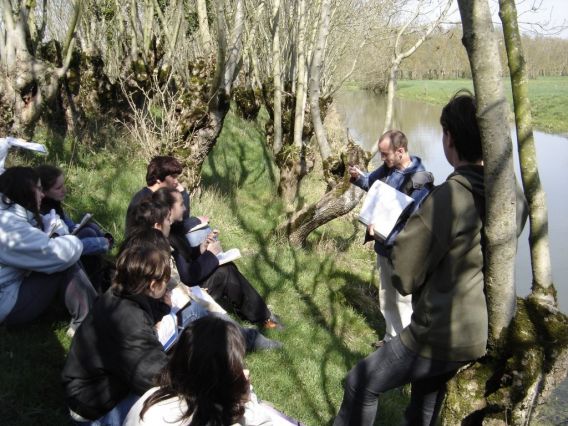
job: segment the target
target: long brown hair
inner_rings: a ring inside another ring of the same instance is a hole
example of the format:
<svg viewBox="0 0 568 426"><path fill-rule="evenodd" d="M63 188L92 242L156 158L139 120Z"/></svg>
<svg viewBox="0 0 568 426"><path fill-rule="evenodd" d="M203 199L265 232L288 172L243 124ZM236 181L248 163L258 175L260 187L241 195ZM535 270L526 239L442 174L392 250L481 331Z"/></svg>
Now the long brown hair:
<svg viewBox="0 0 568 426"><path fill-rule="evenodd" d="M159 377L160 388L145 401L140 416L141 420L150 406L176 396L187 403L187 409L179 420L191 420L189 426L222 426L235 423L244 415L244 406L249 397L249 383L244 373L245 342L238 326L220 317L207 316L194 321L184 330L171 358Z"/></svg>
<svg viewBox="0 0 568 426"><path fill-rule="evenodd" d="M120 253L116 263L116 274L114 278L112 286L115 294L122 295L135 295L142 294L150 288L150 284L154 281L167 282L170 278L171 271L170 268L169 253L148 243L137 245L127 248Z"/></svg>

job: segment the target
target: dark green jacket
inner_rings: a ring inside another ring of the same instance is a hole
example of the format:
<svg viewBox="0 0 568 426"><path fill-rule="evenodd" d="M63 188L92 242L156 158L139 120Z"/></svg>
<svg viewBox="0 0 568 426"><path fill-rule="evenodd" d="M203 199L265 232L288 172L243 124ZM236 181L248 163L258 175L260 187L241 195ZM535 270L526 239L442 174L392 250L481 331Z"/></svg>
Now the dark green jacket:
<svg viewBox="0 0 568 426"><path fill-rule="evenodd" d="M410 325L401 332L401 339L405 346L424 357L434 359L452 361L473 360L485 354L488 331L488 315L484 291L483 260L481 241L482 229L481 216L484 212L483 166L460 167L441 185L437 187L423 203L421 209L410 217L403 231L397 236L392 252L393 272L392 283L402 295L412 294L413 312Z"/></svg>

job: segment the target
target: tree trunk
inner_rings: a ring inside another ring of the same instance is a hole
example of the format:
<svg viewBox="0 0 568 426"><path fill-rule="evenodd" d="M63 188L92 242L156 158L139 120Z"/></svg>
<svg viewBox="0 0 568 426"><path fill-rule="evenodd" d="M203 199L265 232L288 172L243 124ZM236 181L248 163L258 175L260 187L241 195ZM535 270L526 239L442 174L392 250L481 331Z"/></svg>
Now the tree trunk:
<svg viewBox="0 0 568 426"><path fill-rule="evenodd" d="M349 212L359 203L365 192L349 182L349 175L346 171L349 164L354 164L365 170L371 157L358 145L350 137L338 159L331 168L331 173L335 175L337 183L328 190L319 201L308 206L293 215L289 221L279 227L279 231L285 231L291 244L298 247L304 246L310 233L319 227L338 217L342 216Z"/></svg>
<svg viewBox="0 0 568 426"><path fill-rule="evenodd" d="M311 61L309 77L309 97L312 121L317 142L319 147L322 160L325 169L327 160L331 155L331 150L322 121L320 107L320 100L321 70L323 66L323 61L327 37L329 33L330 19L330 10L331 0L322 0L320 8L320 20L316 43Z"/></svg>
<svg viewBox="0 0 568 426"><path fill-rule="evenodd" d="M30 52L28 43L37 45L41 40L32 40L28 21L31 11L32 4L17 4L18 10L13 10L11 2L7 0L0 0L4 27L0 37L0 66L2 73L0 80L0 130L4 134L31 139L33 135L37 124L46 108L58 95L60 81L67 71L71 60L71 53L73 49L73 42L65 42L69 49L63 52L63 63L60 68L54 64L38 59ZM72 34L74 26L78 19L77 15L81 8L77 6L71 22L68 34Z"/></svg>
<svg viewBox="0 0 568 426"><path fill-rule="evenodd" d="M199 32L201 40L202 47L205 52L209 53L212 49L212 40L209 28L207 9L206 4L206 0L197 0L197 10L199 26Z"/></svg>
<svg viewBox="0 0 568 426"><path fill-rule="evenodd" d="M487 293L489 317L489 345L499 349L515 311L514 263L516 251L516 234L515 183L511 142L509 127L502 124L508 122L509 114L508 104L505 97L498 43L492 22L487 0L476 0L472 1L458 0L463 26L463 42L466 48L471 65L477 104L477 115L483 146L486 202L485 245L485 280Z"/></svg>
<svg viewBox="0 0 568 426"><path fill-rule="evenodd" d="M514 1L508 0L500 0L500 11L499 15L503 24L504 35L512 86L520 167L524 191L529 205L530 231L529 240L533 275L532 296L547 305L557 308L556 293L552 281L550 250L548 230L548 214L546 196L541 184L537 166L537 157L533 134L531 108L528 91L528 81L525 62L517 20L517 13Z"/></svg>
<svg viewBox="0 0 568 426"><path fill-rule="evenodd" d="M297 85L295 95L295 106L294 131L293 142L296 147L301 147L303 143L302 137L304 120L306 92L305 41L305 0L299 0L298 11L298 24L297 69Z"/></svg>
<svg viewBox="0 0 568 426"><path fill-rule="evenodd" d="M295 214L284 224L279 227L280 230L285 230L292 245L303 246L309 234L320 226L351 211L358 203L362 197L364 192L353 187L349 182L349 176L347 172L348 165L360 163L362 167L366 168L369 158L365 152L350 139L347 144L338 144L343 152L337 149L333 151L325 128L322 121L321 104L326 108L330 100L321 98L321 77L325 51L330 25L330 12L331 4L330 0L321 0L319 25L309 71L309 102L314 130L322 161L323 174L327 184L327 191L319 201L304 208Z"/></svg>
<svg viewBox="0 0 568 426"><path fill-rule="evenodd" d="M281 80L280 53L279 29L280 15L280 0L275 0L273 5L272 40L272 59L273 95L273 124L274 128L272 148L275 155L279 153L282 148L283 143L282 138L282 85Z"/></svg>
<svg viewBox="0 0 568 426"><path fill-rule="evenodd" d="M242 37L244 25L244 0L236 0L235 10L229 42L227 43L224 27L225 23L220 17L224 12L218 13L218 39L217 58L214 83L211 87L211 95L206 118L206 125L200 128L196 132L189 134L189 141L184 141L184 146L190 145L189 154L184 160L184 182L189 191L194 192L201 183L201 171L203 163L210 152L213 148L222 129L225 116L229 110L232 85L236 77L242 50ZM223 0L219 0L221 9L225 8Z"/></svg>
<svg viewBox="0 0 568 426"><path fill-rule="evenodd" d="M393 123L393 119L394 101L396 90L396 78L400 62L395 57L391 64L389 72L389 77L387 85L387 100L385 118L383 129L383 134L390 129L392 129Z"/></svg>

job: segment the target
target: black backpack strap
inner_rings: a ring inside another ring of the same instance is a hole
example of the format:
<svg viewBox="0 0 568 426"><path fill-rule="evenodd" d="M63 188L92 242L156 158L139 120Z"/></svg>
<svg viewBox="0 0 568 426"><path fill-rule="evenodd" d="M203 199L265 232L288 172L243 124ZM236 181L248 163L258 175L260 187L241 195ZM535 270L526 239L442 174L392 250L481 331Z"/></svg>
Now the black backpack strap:
<svg viewBox="0 0 568 426"><path fill-rule="evenodd" d="M417 171L407 179L403 188L403 192L407 195L410 195L414 190L418 190L426 187L430 189L433 187L434 177L432 173L427 171Z"/></svg>

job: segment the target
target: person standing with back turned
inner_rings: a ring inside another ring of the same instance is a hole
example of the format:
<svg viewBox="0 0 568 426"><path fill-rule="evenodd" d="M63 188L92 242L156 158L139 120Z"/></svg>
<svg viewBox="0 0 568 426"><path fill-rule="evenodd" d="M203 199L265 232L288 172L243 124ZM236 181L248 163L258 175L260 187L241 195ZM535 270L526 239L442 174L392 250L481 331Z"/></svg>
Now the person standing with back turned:
<svg viewBox="0 0 568 426"><path fill-rule="evenodd" d="M410 217L394 244L391 256L393 264L392 284L400 293L413 295L413 313L410 325L397 336L360 362L349 373L345 383L344 400L333 425L372 425L376 415L379 395L391 389L411 383L410 403L405 413L405 425L435 425L446 390L446 384L459 369L485 354L488 336L488 315L484 287L484 252L485 193L481 138L476 117L476 102L470 92L458 92L443 109L440 120L443 132L442 144L446 158L454 170L443 184L435 188L416 213ZM517 193L517 236L526 221L527 207L523 197Z"/></svg>
<svg viewBox="0 0 568 426"><path fill-rule="evenodd" d="M431 173L426 171L419 157L411 156L408 150L408 142L404 133L398 130L389 130L378 139L378 147L383 165L371 173L364 173L356 167L350 165L349 170L352 183L367 192L376 180L380 180L414 199L414 204L411 208L410 213L416 211L421 203L430 192L433 186L433 177ZM380 310L385 320L385 334L383 340L375 343L376 348L390 340L401 332L410 322L412 311L411 295L404 296L397 292L391 282L392 266L389 257L395 239L404 226L405 221L401 220L396 226L385 241L375 241L375 250L377 254L377 266L380 271L379 302ZM367 242L374 233L371 224L366 237Z"/></svg>

